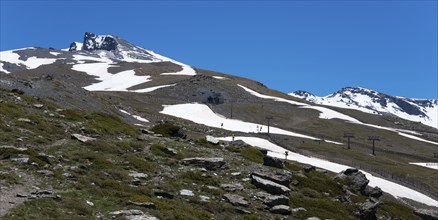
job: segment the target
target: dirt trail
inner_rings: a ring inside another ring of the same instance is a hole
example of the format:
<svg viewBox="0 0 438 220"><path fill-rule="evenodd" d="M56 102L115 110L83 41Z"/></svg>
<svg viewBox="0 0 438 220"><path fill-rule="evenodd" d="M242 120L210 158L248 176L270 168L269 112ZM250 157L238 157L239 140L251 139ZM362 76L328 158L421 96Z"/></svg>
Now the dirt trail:
<svg viewBox="0 0 438 220"><path fill-rule="evenodd" d="M0 184L0 218L6 214L7 214L9 210L16 207L29 199L26 197L20 197L16 195L30 195L31 191L37 190L33 187L37 184L35 177L18 170L10 171L15 172L20 178L19 183L11 186L7 186Z"/></svg>

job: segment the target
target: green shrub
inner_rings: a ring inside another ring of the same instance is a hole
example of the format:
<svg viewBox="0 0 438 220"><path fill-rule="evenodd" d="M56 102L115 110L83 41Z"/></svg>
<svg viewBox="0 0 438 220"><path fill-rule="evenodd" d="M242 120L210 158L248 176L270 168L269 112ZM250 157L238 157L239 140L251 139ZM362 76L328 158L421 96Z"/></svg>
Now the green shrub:
<svg viewBox="0 0 438 220"><path fill-rule="evenodd" d="M64 110L60 113L66 117L64 118L70 121L74 121L77 122L84 121L85 119L83 115L83 113L78 110L74 109L66 109Z"/></svg>
<svg viewBox="0 0 438 220"><path fill-rule="evenodd" d="M416 219L420 220L421 218L418 217L413 214L413 209L395 202L389 201L385 201L377 210L377 215L379 216L383 216L387 217L381 219Z"/></svg>
<svg viewBox="0 0 438 220"><path fill-rule="evenodd" d="M320 198L321 196L321 194L317 191L313 189L309 188L305 187L307 188L304 188L300 190L303 195L307 197L314 198Z"/></svg>
<svg viewBox="0 0 438 220"><path fill-rule="evenodd" d="M19 183L19 179L18 176L13 173L14 172L8 173L4 172L0 172L0 182L6 183L8 185L14 185Z"/></svg>
<svg viewBox="0 0 438 220"><path fill-rule="evenodd" d="M236 145L230 145L226 147L226 150L231 151L229 152L240 153L241 151L241 149L240 148L235 146Z"/></svg>
<svg viewBox="0 0 438 220"><path fill-rule="evenodd" d="M17 149L15 148L3 147L5 148L0 148L0 159L7 159L14 155L21 154L25 154L25 152Z"/></svg>
<svg viewBox="0 0 438 220"><path fill-rule="evenodd" d="M150 149L153 154L164 157L172 157L176 155L171 151L162 145L160 144L153 144Z"/></svg>
<svg viewBox="0 0 438 220"><path fill-rule="evenodd" d="M262 152L261 151L257 149L252 147L248 147L240 151L241 156L242 156L247 159L254 162L258 163L263 164L264 160L264 156Z"/></svg>
<svg viewBox="0 0 438 220"><path fill-rule="evenodd" d="M138 131L129 125L121 121L121 119L115 116L109 114L98 112L96 112L86 116L87 122L85 128L86 133L93 134L106 135L104 134L113 135L122 135L120 134L128 135L133 137L138 135Z"/></svg>
<svg viewBox="0 0 438 220"><path fill-rule="evenodd" d="M200 184L206 185L215 186L219 185L219 181L217 177L215 176L209 175L205 173L203 173L199 171L189 171L182 173L180 176L180 178L190 182L190 181L195 183Z"/></svg>
<svg viewBox="0 0 438 220"><path fill-rule="evenodd" d="M150 172L155 170L157 166L157 165L144 159L140 158L137 156L133 154L129 154L124 156L125 161L126 161L132 166L139 170L141 172L149 171Z"/></svg>
<svg viewBox="0 0 438 220"><path fill-rule="evenodd" d="M166 122L154 126L151 130L152 131L159 134L163 135L165 137L184 137L184 135L180 133L180 129L182 128L176 125L171 122Z"/></svg>

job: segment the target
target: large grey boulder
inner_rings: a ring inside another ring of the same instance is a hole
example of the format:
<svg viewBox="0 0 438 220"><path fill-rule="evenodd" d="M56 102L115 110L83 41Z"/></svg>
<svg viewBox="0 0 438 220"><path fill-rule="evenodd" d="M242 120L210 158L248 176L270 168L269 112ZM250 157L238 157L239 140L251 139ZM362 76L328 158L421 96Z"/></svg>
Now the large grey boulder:
<svg viewBox="0 0 438 220"><path fill-rule="evenodd" d="M253 184L258 188L259 188L271 194L288 194L291 190L287 187L283 185L277 183L270 180L264 179L260 177L255 175L251 175L252 183Z"/></svg>
<svg viewBox="0 0 438 220"><path fill-rule="evenodd" d="M265 154L264 159L263 165L273 167L282 169L284 168L284 164L283 161L277 158L274 158L267 155L266 156Z"/></svg>
<svg viewBox="0 0 438 220"><path fill-rule="evenodd" d="M289 205L289 197L284 195L272 195L268 193L264 192L257 192L256 195L256 197L263 201L264 204L270 208L274 206L281 205Z"/></svg>
<svg viewBox="0 0 438 220"><path fill-rule="evenodd" d="M279 172L275 173L263 171L256 171L252 173L251 176L256 176L264 179L269 180L282 185L289 187L292 177L291 173L284 171L286 172Z"/></svg>
<svg viewBox="0 0 438 220"><path fill-rule="evenodd" d="M353 214L359 218L363 220L375 220L377 219L376 214L377 209L380 204L379 202L375 202L368 200L366 202L362 203L358 209Z"/></svg>
<svg viewBox="0 0 438 220"><path fill-rule="evenodd" d="M365 194L369 196L374 198L378 198L382 196L383 195L383 191L378 187L377 186L373 188L369 187L368 186L365 190Z"/></svg>
<svg viewBox="0 0 438 220"><path fill-rule="evenodd" d="M245 206L245 207L249 206L249 202L245 200L242 196L234 194L224 194L224 196L223 196L226 201L234 205Z"/></svg>
<svg viewBox="0 0 438 220"><path fill-rule="evenodd" d="M273 207L269 210L269 211L276 214L288 215L291 214L291 210L289 206L283 205L278 205Z"/></svg>
<svg viewBox="0 0 438 220"><path fill-rule="evenodd" d="M369 181L364 174L357 169L355 168L350 168L346 170L339 173L336 177L337 178L344 179L348 179L352 181L354 189L362 193L362 194L366 194L365 191L366 188L369 182Z"/></svg>
<svg viewBox="0 0 438 220"><path fill-rule="evenodd" d="M208 170L216 170L222 167L225 163L224 158L217 157L213 158L205 158L198 157L194 158L189 158L183 159L183 163L187 165L193 165L197 166L202 167Z"/></svg>

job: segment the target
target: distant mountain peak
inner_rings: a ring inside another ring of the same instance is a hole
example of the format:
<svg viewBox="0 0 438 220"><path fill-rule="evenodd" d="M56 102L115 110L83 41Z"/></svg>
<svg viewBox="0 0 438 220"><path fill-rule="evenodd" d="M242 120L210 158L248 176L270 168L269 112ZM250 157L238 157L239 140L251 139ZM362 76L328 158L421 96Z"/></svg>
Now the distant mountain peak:
<svg viewBox="0 0 438 220"><path fill-rule="evenodd" d="M316 96L308 92L300 90L289 94L290 95L296 97L318 104L343 108L354 109L373 114L387 115L388 114L412 121L421 122L427 125L437 128L438 126L438 99L412 99L403 97L393 96L369 89L361 87L345 87L336 92L323 97Z"/></svg>

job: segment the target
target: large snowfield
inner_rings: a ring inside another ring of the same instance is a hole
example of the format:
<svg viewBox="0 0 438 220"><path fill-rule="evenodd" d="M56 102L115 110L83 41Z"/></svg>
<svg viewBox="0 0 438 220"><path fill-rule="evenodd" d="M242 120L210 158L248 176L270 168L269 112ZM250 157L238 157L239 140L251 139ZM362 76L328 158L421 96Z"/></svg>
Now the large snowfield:
<svg viewBox="0 0 438 220"><path fill-rule="evenodd" d="M278 158L285 159L285 152L288 152L287 160L295 161L300 163L307 164L320 168L333 172L338 173L351 167L343 165L320 159L306 156L295 153L285 149L264 139L255 137L250 137L236 136L233 140L241 140L248 144L252 146L257 147L268 150L268 155L274 157ZM369 173L361 170L366 176L369 181L369 186L373 187L378 186L385 192L399 198L406 198L414 200L423 203L427 205L438 207L438 201L435 200L421 193L393 182L377 177L376 177ZM232 141L232 137L220 137L219 140L228 141Z"/></svg>
<svg viewBox="0 0 438 220"><path fill-rule="evenodd" d="M211 127L220 128L231 131L236 131L248 133L267 133L267 126L249 122L234 119L230 119L218 114L213 112L208 106L204 104L194 103L189 103L187 104L165 105L163 110L159 113L161 113L192 121L198 124L202 124ZM288 131L278 128L271 126L269 132L275 134L280 134L295 137L308 139L315 140L320 140L317 138L293 132ZM341 144L343 143L332 142L330 143Z"/></svg>

